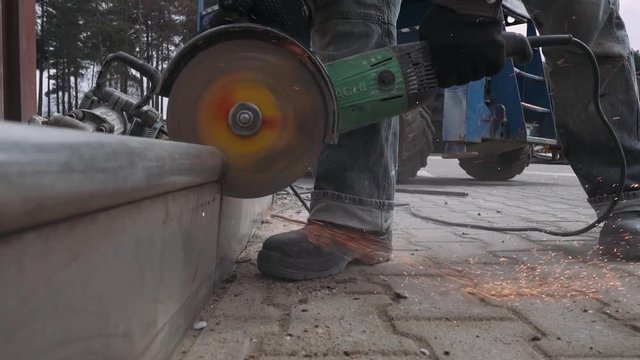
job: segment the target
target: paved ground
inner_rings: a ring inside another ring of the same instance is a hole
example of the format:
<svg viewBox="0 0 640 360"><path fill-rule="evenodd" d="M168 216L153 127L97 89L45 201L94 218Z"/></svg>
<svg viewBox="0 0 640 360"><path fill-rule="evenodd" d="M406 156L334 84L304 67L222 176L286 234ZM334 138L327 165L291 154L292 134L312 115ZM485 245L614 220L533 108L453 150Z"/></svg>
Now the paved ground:
<svg viewBox="0 0 640 360"><path fill-rule="evenodd" d="M255 261L261 243L267 236L300 226L284 218L305 220L305 211L287 195L279 195L272 216L265 220L237 265L237 275L215 293L201 318L208 323L206 329L189 333L178 350L175 359L289 359L293 358L372 359L640 359L640 264L601 259L595 250L597 230L577 238L564 239L538 234L505 234L436 225L413 216L408 205L418 214L426 214L447 220L499 225L537 225L555 229L574 228L594 218L575 177L566 165L533 165L520 177L508 183L481 183L467 178L454 161L432 158L429 166L414 183L400 188L469 193L467 197L398 193L394 239L395 252L392 262L374 267L352 266L343 274L332 278L303 282L282 282L264 278L258 272Z"/></svg>

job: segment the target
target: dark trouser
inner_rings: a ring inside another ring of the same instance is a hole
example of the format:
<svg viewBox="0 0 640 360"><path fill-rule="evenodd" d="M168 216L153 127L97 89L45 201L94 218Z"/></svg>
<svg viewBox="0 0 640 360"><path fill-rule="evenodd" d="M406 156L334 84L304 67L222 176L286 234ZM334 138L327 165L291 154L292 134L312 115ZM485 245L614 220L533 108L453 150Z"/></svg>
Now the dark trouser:
<svg viewBox="0 0 640 360"><path fill-rule="evenodd" d="M395 173L397 165L398 125L397 117L341 135L338 144L326 146L317 165L315 187L312 197L310 219L333 223L363 230L384 233L391 227L395 186ZM322 61L330 61L378 48L396 44L396 22L400 7L401 0L313 0L315 16L315 25L312 31L312 47Z"/></svg>
<svg viewBox="0 0 640 360"><path fill-rule="evenodd" d="M590 46L597 58L601 69L601 100L604 110L622 143L627 158L628 168L627 178L624 185L626 192L623 202L617 211L638 209L640 202L640 192L635 192L640 179L639 103L633 56L623 21L619 15L619 0L523 0L541 34L570 33ZM568 48L546 48L544 52L549 74L556 121L560 139L567 157L595 209L600 210L609 203L611 196L619 187L619 163L613 143L600 123L593 103L592 92L593 84L591 70L587 59L581 52Z"/></svg>

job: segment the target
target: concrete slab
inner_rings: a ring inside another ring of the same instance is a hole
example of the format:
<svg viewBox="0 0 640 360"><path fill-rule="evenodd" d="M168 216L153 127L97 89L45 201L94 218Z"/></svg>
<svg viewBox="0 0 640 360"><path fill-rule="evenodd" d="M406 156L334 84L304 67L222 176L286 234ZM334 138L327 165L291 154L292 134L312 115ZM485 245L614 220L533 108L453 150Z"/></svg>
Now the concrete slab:
<svg viewBox="0 0 640 360"><path fill-rule="evenodd" d="M302 357L309 356L317 356L342 355L346 353L361 354L365 355L370 354L382 353L390 355L420 355L420 346L411 340L394 334L385 322L379 315L380 310L391 304L391 300L385 295L371 295L355 300L353 296L336 295L338 296L321 295L309 299L308 303L295 305L291 308L291 315L290 324L284 333L267 337L264 342L262 351L267 355L285 355Z"/></svg>
<svg viewBox="0 0 640 360"><path fill-rule="evenodd" d="M506 309L481 302L461 289L464 285L464 278L457 282L447 277L400 277L395 276L387 278L385 282L395 293L398 301L386 310L393 320L444 319L513 319Z"/></svg>
<svg viewBox="0 0 640 360"><path fill-rule="evenodd" d="M523 359L545 359L542 355L535 351L530 340L535 338L537 334L525 325L515 321L468 321L446 320L433 320L429 321L396 321L395 324L398 331L422 339L430 344L438 357L444 359L484 360L489 359L502 360Z"/></svg>
<svg viewBox="0 0 640 360"><path fill-rule="evenodd" d="M603 305L597 301L580 299L561 301L562 302L529 300L518 303L511 307L544 334L537 345L551 356L558 357L562 356L579 357L640 357L640 333L633 331L624 325L601 313Z"/></svg>

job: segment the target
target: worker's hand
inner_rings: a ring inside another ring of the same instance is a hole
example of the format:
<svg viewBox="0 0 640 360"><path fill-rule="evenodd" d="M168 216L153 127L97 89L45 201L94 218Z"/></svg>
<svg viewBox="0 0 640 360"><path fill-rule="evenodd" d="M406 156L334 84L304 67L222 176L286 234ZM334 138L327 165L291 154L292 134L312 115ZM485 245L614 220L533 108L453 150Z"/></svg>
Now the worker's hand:
<svg viewBox="0 0 640 360"><path fill-rule="evenodd" d="M249 22L248 17L244 14L222 10L217 10L210 16L204 24L206 28L202 30L206 30L220 26L236 23Z"/></svg>
<svg viewBox="0 0 640 360"><path fill-rule="evenodd" d="M220 8L213 13L206 23L206 30L220 26L236 23L249 22L249 13L252 9L254 4L254 0L220 0L218 4Z"/></svg>
<svg viewBox="0 0 640 360"><path fill-rule="evenodd" d="M436 68L440 86L444 88L456 85L463 85L486 76L494 75L501 70L504 65L506 57L504 41L501 36L502 30L502 25L498 18L491 18L460 14L443 6L432 5L419 29L421 40L427 40L431 49L433 62Z"/></svg>

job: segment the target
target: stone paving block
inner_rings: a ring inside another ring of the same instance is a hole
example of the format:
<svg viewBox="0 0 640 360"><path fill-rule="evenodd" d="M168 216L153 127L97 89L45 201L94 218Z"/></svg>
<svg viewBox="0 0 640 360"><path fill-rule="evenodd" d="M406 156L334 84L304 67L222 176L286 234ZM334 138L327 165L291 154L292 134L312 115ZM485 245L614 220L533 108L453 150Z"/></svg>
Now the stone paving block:
<svg viewBox="0 0 640 360"><path fill-rule="evenodd" d="M571 263L580 266L585 265L575 260L573 260L560 251L556 250L542 249L532 249L534 250L514 251L496 251L491 253L499 256L509 258L517 261L520 263L525 263L533 265L539 265L550 266L551 264L558 265Z"/></svg>
<svg viewBox="0 0 640 360"><path fill-rule="evenodd" d="M551 240L537 236L527 236L527 241L536 244L537 248L533 249L542 252L552 252L561 254L565 257L571 259L577 259L586 262L593 262L604 261L604 259L598 250L597 244L597 240L585 238L575 238L563 240ZM511 251L506 249L498 249L491 252L498 253Z"/></svg>
<svg viewBox="0 0 640 360"><path fill-rule="evenodd" d="M553 273L549 274L535 266L524 264L503 263L497 264L468 263L464 265L460 265L457 272L451 272L448 276L455 281L460 282L462 290L488 303L504 307L505 302L518 300L524 297L561 298L578 295L582 296L584 287L575 285L573 279L565 279L560 275Z"/></svg>
<svg viewBox="0 0 640 360"><path fill-rule="evenodd" d="M506 309L481 302L461 289L462 284L446 277L394 277L386 278L385 283L397 294L398 302L387 309L388 314L395 320L413 320L435 318L444 318L457 319L464 318L483 319L490 318L513 319Z"/></svg>
<svg viewBox="0 0 640 360"><path fill-rule="evenodd" d="M374 266L362 265L349 265L343 274L346 276L364 276L373 277L398 275L398 276L427 275L437 275L441 266L436 261L435 263L427 250L419 251L394 251L390 262L379 264Z"/></svg>
<svg viewBox="0 0 640 360"><path fill-rule="evenodd" d="M420 238L416 237L414 233L410 232L413 230L395 229L393 231L393 240L392 244L395 251L418 251L425 250L424 246L419 242ZM428 229L418 230L425 233L431 233L435 231L442 233L450 234L448 232L441 230Z"/></svg>
<svg viewBox="0 0 640 360"><path fill-rule="evenodd" d="M372 282L365 277L354 274L348 268L347 272L331 277L300 282L274 282L270 285L268 301L282 308L308 302L312 298L327 295L337 295L384 294L384 289L379 285Z"/></svg>
<svg viewBox="0 0 640 360"><path fill-rule="evenodd" d="M535 351L531 345L531 340L539 335L522 323L514 321L458 321L436 320L427 320L423 321L394 321L398 331L424 340L430 345L440 359L490 360L511 360L544 359L544 357Z"/></svg>
<svg viewBox="0 0 640 360"><path fill-rule="evenodd" d="M245 358L249 349L251 338L245 334L232 332L218 333L211 333L205 329L182 360L241 360Z"/></svg>
<svg viewBox="0 0 640 360"><path fill-rule="evenodd" d="M427 221L417 218L411 215L406 208L398 207L394 212L393 228L402 229L447 229L447 227Z"/></svg>
<svg viewBox="0 0 640 360"><path fill-rule="evenodd" d="M621 271L640 277L640 262L616 262L612 263L612 268ZM640 278L637 280L640 281Z"/></svg>
<svg viewBox="0 0 640 360"><path fill-rule="evenodd" d="M501 263L500 256L495 256L487 252L485 244L477 241L472 242L442 243L430 243L426 245L428 254L435 258L451 263L479 262L484 263Z"/></svg>
<svg viewBox="0 0 640 360"><path fill-rule="evenodd" d="M592 357L588 358L582 357L572 357L570 358L566 357L562 357L558 359L561 360L610 360L636 360L640 359L640 358L634 357L625 357L627 358L613 357L614 358L608 357L604 358L600 357Z"/></svg>
<svg viewBox="0 0 640 360"><path fill-rule="evenodd" d="M516 211L511 207L499 207L496 209L491 209L480 207L476 209L463 211L465 217L455 220L461 222L466 222L469 220L473 220L481 222L484 221L489 221L494 224L500 224L505 221L514 220L520 220L520 217L514 215L526 215L526 210ZM488 220L482 220L484 219L490 219Z"/></svg>
<svg viewBox="0 0 640 360"><path fill-rule="evenodd" d="M428 359L431 357L423 354L414 356L398 356L376 355L364 354L352 353L348 353L349 355L335 357L331 356L327 357L322 356L320 357L316 357L310 356L304 358L307 359L338 360L355 360L359 359L376 360L423 360ZM280 356L268 357L260 357L261 360L297 360L301 357Z"/></svg>
<svg viewBox="0 0 640 360"><path fill-rule="evenodd" d="M208 328L214 329L214 331L223 332L237 332L252 336L256 336L264 334L280 332L279 319L256 315L239 317L233 316L216 316L207 321L209 325Z"/></svg>
<svg viewBox="0 0 640 360"><path fill-rule="evenodd" d="M513 298L517 299L528 296L555 299L561 299L577 297L588 297L599 298L609 290L616 289L621 286L621 279L630 276L625 273L611 270L610 266L605 262L593 262L585 263L579 260L572 259L557 251L530 251L528 252L502 252L496 253L516 260L520 263L511 273L506 265L493 268L489 267L484 269L478 265L469 270L484 274L486 291L490 293L500 293L503 286L506 290L509 287L503 285L511 284L515 291ZM500 270L504 270L501 274Z"/></svg>
<svg viewBox="0 0 640 360"><path fill-rule="evenodd" d="M256 334L261 333L274 332L279 330L278 321L283 314L268 301L269 291L268 283L259 277L246 274L246 276L239 276L238 278L227 291L225 295L216 306L216 310L205 319L208 324L208 330L213 329L228 332L242 332L248 334Z"/></svg>
<svg viewBox="0 0 640 360"><path fill-rule="evenodd" d="M270 284L268 280L257 274L243 273L244 276L238 276L228 289L225 295L218 304L218 308L223 308L227 310L225 316L232 316L254 315L254 313L261 314L271 317L278 316L278 311L264 302L264 298L269 295L269 290Z"/></svg>
<svg viewBox="0 0 640 360"><path fill-rule="evenodd" d="M594 213L588 215L581 215L571 212L570 215L565 215L568 213L560 214L554 214L549 218L535 219L536 226L546 229L551 229L559 231L571 231L579 229L589 224L597 218ZM600 227L595 230L591 230L589 233L599 234ZM556 240L561 240L563 239L555 237ZM585 236L583 234L577 237Z"/></svg>
<svg viewBox="0 0 640 360"><path fill-rule="evenodd" d="M529 241L517 234L490 232L485 231L478 234L467 236L464 238L473 238L483 242L487 245L486 250L490 252L509 251L527 251L539 248L539 246L534 243Z"/></svg>
<svg viewBox="0 0 640 360"><path fill-rule="evenodd" d="M382 353L392 355L420 355L420 347L410 339L395 335L379 316L381 309L391 304L391 300L387 296L379 295L370 295L361 297L342 295L323 295L308 299L308 303L294 306L291 311L290 324L286 333L267 336L264 340L262 347L265 355L274 356L278 355L293 356L339 356L345 353L364 354L371 354Z"/></svg>
<svg viewBox="0 0 640 360"><path fill-rule="evenodd" d="M615 318L623 320L640 320L640 279L632 275L625 277L621 277L615 280L619 282L619 285L610 287L601 291L599 299L610 305L602 311Z"/></svg>
<svg viewBox="0 0 640 360"><path fill-rule="evenodd" d="M584 357L640 357L640 333L634 332L622 324L600 313L603 305L593 300L575 299L570 301L547 301L525 300L513 305L512 309L520 314L544 333L537 345L551 356Z"/></svg>
<svg viewBox="0 0 640 360"><path fill-rule="evenodd" d="M428 245L429 243L448 242L479 242L478 237L483 235L487 231L463 228L454 228L453 227L446 229L408 229L403 231L405 232L414 238L414 243L418 245Z"/></svg>

